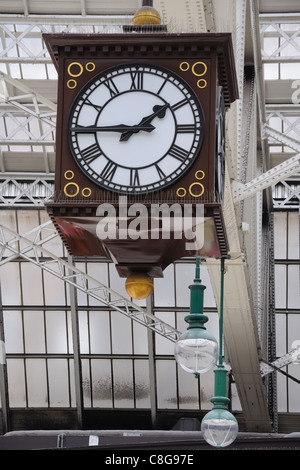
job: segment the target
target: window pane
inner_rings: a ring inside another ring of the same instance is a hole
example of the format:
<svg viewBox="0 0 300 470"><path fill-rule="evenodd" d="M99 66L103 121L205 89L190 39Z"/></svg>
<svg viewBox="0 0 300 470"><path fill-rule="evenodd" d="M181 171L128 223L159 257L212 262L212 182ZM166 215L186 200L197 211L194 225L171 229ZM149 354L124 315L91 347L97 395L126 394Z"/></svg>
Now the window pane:
<svg viewBox="0 0 300 470"><path fill-rule="evenodd" d="M145 326L138 323L134 321L133 323L134 347L134 353L137 354L148 354L148 336L147 334L148 330Z"/></svg>
<svg viewBox="0 0 300 470"><path fill-rule="evenodd" d="M24 210L20 210L20 208L17 212L18 226L18 231L21 235L25 235L26 238L30 240L34 240L36 235L37 234L33 234L27 235L26 233L30 231L34 228L40 225L39 217L38 212L37 210L29 210L31 211ZM20 246L22 250L25 246L27 246L27 243L23 243L23 241L20 241Z"/></svg>
<svg viewBox="0 0 300 470"><path fill-rule="evenodd" d="M173 355L174 353L174 343L168 339L162 336L163 335L156 334L155 336L156 348L156 354L168 354ZM175 314L172 312L157 312L156 316L165 323L169 325L174 327L175 318Z"/></svg>
<svg viewBox="0 0 300 470"><path fill-rule="evenodd" d="M276 325L275 327L276 331L276 356L279 357L285 354L286 354L287 350L286 339L286 315L284 314L279 314L277 313L275 317Z"/></svg>
<svg viewBox="0 0 300 470"><path fill-rule="evenodd" d="M23 339L22 316L22 311L4 311L4 319L5 337L5 341L6 353L23 353L24 351Z"/></svg>
<svg viewBox="0 0 300 470"><path fill-rule="evenodd" d="M295 309L300 309L300 266L295 265L291 265L289 266L288 267L288 308Z"/></svg>
<svg viewBox="0 0 300 470"><path fill-rule="evenodd" d="M112 391L111 368L111 361L108 359L99 360L94 358L91 362L92 386L93 407L108 408L112 408Z"/></svg>
<svg viewBox="0 0 300 470"><path fill-rule="evenodd" d="M25 381L24 363L23 359L7 359L8 388L9 398L9 404L11 408L17 407L21 407L23 408L27 406L26 402Z"/></svg>
<svg viewBox="0 0 300 470"><path fill-rule="evenodd" d="M154 300L156 306L172 306L175 304L174 293L174 269L173 265L169 265L164 271L164 278L154 278Z"/></svg>
<svg viewBox="0 0 300 470"><path fill-rule="evenodd" d="M120 313L113 311L111 314L112 336L112 350L113 354L132 354L132 335L131 320L124 315Z"/></svg>
<svg viewBox="0 0 300 470"><path fill-rule="evenodd" d="M133 408L134 406L133 377L132 364L132 360L113 360L113 372L114 394L114 408L124 408L128 407Z"/></svg>
<svg viewBox="0 0 300 470"><path fill-rule="evenodd" d="M26 359L26 378L28 398L28 407L47 407L48 405L47 376L46 378L46 360L42 359Z"/></svg>
<svg viewBox="0 0 300 470"><path fill-rule="evenodd" d="M45 302L46 304L51 305L65 305L66 302L65 297L65 285L63 281L54 275L45 271L43 272L44 278ZM52 264L51 269L55 270L55 267L58 272L58 266Z"/></svg>
<svg viewBox="0 0 300 470"><path fill-rule="evenodd" d="M286 308L286 266L282 265L275 265L275 308L279 309L280 308Z"/></svg>
<svg viewBox="0 0 300 470"><path fill-rule="evenodd" d="M291 259L295 259L299 260L299 242L300 238L299 231L299 214L297 213L292 212L288 214L289 225L288 236L288 258Z"/></svg>
<svg viewBox="0 0 300 470"><path fill-rule="evenodd" d="M2 266L1 267L1 285L2 301L3 305L22 305L20 285L19 267L19 263L9 262Z"/></svg>
<svg viewBox="0 0 300 470"><path fill-rule="evenodd" d="M111 354L111 338L110 331L109 312L99 311L91 311L89 314L89 326L90 336L91 354Z"/></svg>
<svg viewBox="0 0 300 470"><path fill-rule="evenodd" d="M210 410L213 406L210 400L214 395L214 374L213 370L212 370L208 372L200 375L200 393L201 405L201 409L206 410Z"/></svg>
<svg viewBox="0 0 300 470"><path fill-rule="evenodd" d="M68 407L70 403L69 402L69 391L68 368L67 359L48 359L48 365L49 391L49 395L50 407Z"/></svg>
<svg viewBox="0 0 300 470"><path fill-rule="evenodd" d="M287 259L286 248L286 240L287 224L286 219L287 221L287 213L274 213L274 255L275 259Z"/></svg>
<svg viewBox="0 0 300 470"><path fill-rule="evenodd" d="M43 353L46 351L45 346L44 316L42 311L25 311L23 315L24 315L24 326L25 348L25 353Z"/></svg>
<svg viewBox="0 0 300 470"><path fill-rule="evenodd" d="M179 399L179 408L184 409L199 409L198 386L198 380L196 380L193 374L190 374L182 370L182 368L178 366L178 377Z"/></svg>
<svg viewBox="0 0 300 470"><path fill-rule="evenodd" d="M90 353L89 352L89 342L88 321L88 315L86 311L80 311L79 313L78 311L79 327L80 345L80 349L81 353L86 354Z"/></svg>
<svg viewBox="0 0 300 470"><path fill-rule="evenodd" d="M189 306L190 302L190 290L188 287L192 282L195 276L195 268L194 264L190 263L179 263L175 265L176 281L176 306Z"/></svg>
<svg viewBox="0 0 300 470"><path fill-rule="evenodd" d="M107 286L108 284L108 275L107 264L105 263L87 263L87 274L96 280L100 281L103 284ZM89 296L88 299L89 305L96 305L103 306L103 303L98 300L94 299L93 297Z"/></svg>
<svg viewBox="0 0 300 470"><path fill-rule="evenodd" d="M41 268L28 262L22 262L21 265L22 289L23 301L24 305L43 305L44 301L43 297L42 274ZM34 278L34 286L32 281Z"/></svg>
<svg viewBox="0 0 300 470"><path fill-rule="evenodd" d="M300 403L299 384L292 380L288 380L289 388L289 412L294 412L298 413L300 408ZM299 365L293 365L293 364L288 367L288 373L293 377L298 380L300 380L300 372Z"/></svg>
<svg viewBox="0 0 300 470"><path fill-rule="evenodd" d="M48 311L45 313L46 317L46 330L47 352L50 353L68 353L67 342L67 336L66 315L64 311Z"/></svg>
<svg viewBox="0 0 300 470"><path fill-rule="evenodd" d="M81 363L82 367L82 382L83 396L84 406L87 407L91 407L91 388L90 367L90 361L87 359L82 359Z"/></svg>
<svg viewBox="0 0 300 470"><path fill-rule="evenodd" d="M298 342L300 339L300 314L289 314L288 317L288 350L292 350L292 343L297 340Z"/></svg>
<svg viewBox="0 0 300 470"><path fill-rule="evenodd" d="M181 306L188 307L190 304L190 292L189 285L192 284L195 277L195 263L179 263L175 265L176 281L176 305ZM200 265L200 276L202 284L206 286L204 293L204 307L211 308L216 306L214 295L207 267L204 265Z"/></svg>
<svg viewBox="0 0 300 470"><path fill-rule="evenodd" d="M137 360L134 362L135 372L135 386L136 408L150 408L150 395L149 372L149 362L146 360Z"/></svg>
<svg viewBox="0 0 300 470"><path fill-rule="evenodd" d="M287 379L282 374L278 372L277 375L277 402L278 412L287 412ZM286 368L281 369L285 372L287 372Z"/></svg>
<svg viewBox="0 0 300 470"><path fill-rule="evenodd" d="M167 408L170 409L177 409L176 380L176 366L175 361L157 360L156 363L157 385L157 404L158 408L163 409Z"/></svg>

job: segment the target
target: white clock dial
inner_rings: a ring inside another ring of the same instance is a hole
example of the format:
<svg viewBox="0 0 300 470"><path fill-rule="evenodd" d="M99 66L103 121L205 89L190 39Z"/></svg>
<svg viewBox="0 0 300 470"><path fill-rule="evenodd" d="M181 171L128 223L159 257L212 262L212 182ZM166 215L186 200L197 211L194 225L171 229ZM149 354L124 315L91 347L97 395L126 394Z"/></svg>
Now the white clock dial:
<svg viewBox="0 0 300 470"><path fill-rule="evenodd" d="M69 143L72 154L78 165L88 177L100 186L121 193L144 193L154 191L168 186L184 174L194 161L200 150L204 135L204 121L202 109L197 97L188 85L177 75L165 68L143 64L127 64L108 69L91 80L75 100L70 113L69 124Z"/></svg>

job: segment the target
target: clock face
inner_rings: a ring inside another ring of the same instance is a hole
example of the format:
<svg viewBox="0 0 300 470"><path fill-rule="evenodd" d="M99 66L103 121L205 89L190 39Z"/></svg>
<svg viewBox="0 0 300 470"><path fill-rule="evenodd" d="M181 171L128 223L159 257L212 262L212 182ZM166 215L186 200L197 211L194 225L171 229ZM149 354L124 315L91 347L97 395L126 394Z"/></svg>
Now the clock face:
<svg viewBox="0 0 300 470"><path fill-rule="evenodd" d="M172 184L186 172L197 157L202 145L204 134L204 119L201 105L197 97L187 83L174 73L162 67L144 64L127 64L110 68L93 78L77 96L71 108L68 126L68 140L73 157L83 172L99 186L119 193L138 194L159 190Z"/></svg>

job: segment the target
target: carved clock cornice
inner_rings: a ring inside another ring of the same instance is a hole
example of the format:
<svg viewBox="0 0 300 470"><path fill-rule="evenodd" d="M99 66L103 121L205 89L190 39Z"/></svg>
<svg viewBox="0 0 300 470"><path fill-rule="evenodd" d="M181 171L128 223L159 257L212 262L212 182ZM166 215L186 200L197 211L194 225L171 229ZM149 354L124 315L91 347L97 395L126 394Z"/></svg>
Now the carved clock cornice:
<svg viewBox="0 0 300 470"><path fill-rule="evenodd" d="M44 34L43 37L55 66L59 71L59 54L63 53L65 57L76 55L82 59L96 57L124 59L131 59L155 57L165 58L180 57L184 58L188 55L193 57L209 58L216 53L218 65L218 76L219 84L223 87L225 107L228 108L238 97L238 92L233 53L230 33L202 33L194 34L184 33L179 35L175 34L149 34L145 33L137 35L133 33L124 34L91 34L87 35L79 34Z"/></svg>

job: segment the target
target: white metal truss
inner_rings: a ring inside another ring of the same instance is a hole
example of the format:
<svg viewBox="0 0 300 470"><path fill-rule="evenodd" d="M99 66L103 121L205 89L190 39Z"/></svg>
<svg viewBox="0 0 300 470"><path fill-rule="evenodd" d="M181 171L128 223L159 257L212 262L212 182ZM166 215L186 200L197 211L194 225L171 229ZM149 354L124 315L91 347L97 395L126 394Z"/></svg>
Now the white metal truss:
<svg viewBox="0 0 300 470"><path fill-rule="evenodd" d="M2 247L0 253L0 266L17 257L20 257L28 261L59 278L67 284L74 287L78 290L99 301L110 309L115 310L150 329L156 333L174 342L177 341L180 332L143 308L122 296L113 290L66 261L47 250L41 245L45 242L39 237L44 236L45 229L48 228L47 223L27 233L33 240L20 235L0 224L0 246ZM47 236L45 241L49 240L49 234L47 230ZM49 223L49 229L51 232L51 221ZM13 254L7 257L7 253Z"/></svg>
<svg viewBox="0 0 300 470"><path fill-rule="evenodd" d="M281 210L296 209L300 210L300 178L296 178L294 179L282 181L278 184L274 186L273 191L273 205L274 209Z"/></svg>
<svg viewBox="0 0 300 470"><path fill-rule="evenodd" d="M256 178L245 184L233 181L232 186L234 203L237 203L249 197L254 195L259 192L291 176L300 172L300 154L297 154L284 162L278 165Z"/></svg>
<svg viewBox="0 0 300 470"><path fill-rule="evenodd" d="M263 174L244 184L234 181L232 182L233 198L235 203L236 203L261 191L287 178L300 172L300 143L295 139L273 129L269 125L265 124L263 127L264 135L270 137L276 141L291 148L293 150L299 153L279 164Z"/></svg>
<svg viewBox="0 0 300 470"><path fill-rule="evenodd" d="M267 63L294 62L300 62L300 30L299 26L300 20L300 15L296 13L295 14L273 15L260 15L261 33L262 55L263 62ZM271 44L267 40L268 38L277 39L277 41L272 41L272 48L266 46ZM286 24L292 25L287 30Z"/></svg>
<svg viewBox="0 0 300 470"><path fill-rule="evenodd" d="M49 126L55 127L56 125L56 114L57 107L55 103L35 91L24 84L21 80L17 80L2 72L0 74L0 101L19 109L28 114L37 118Z"/></svg>
<svg viewBox="0 0 300 470"><path fill-rule="evenodd" d="M300 355L300 346L298 346L279 358L275 361L269 364L262 361L260 364L262 377L263 376L265 376L274 371L280 369L293 363L294 363L296 359L298 362Z"/></svg>
<svg viewBox="0 0 300 470"><path fill-rule="evenodd" d="M2 178L0 173L0 207L20 207L27 206L44 207L44 204L52 197L54 190L54 174L27 174L25 173L17 175L11 175L8 173L4 173Z"/></svg>

